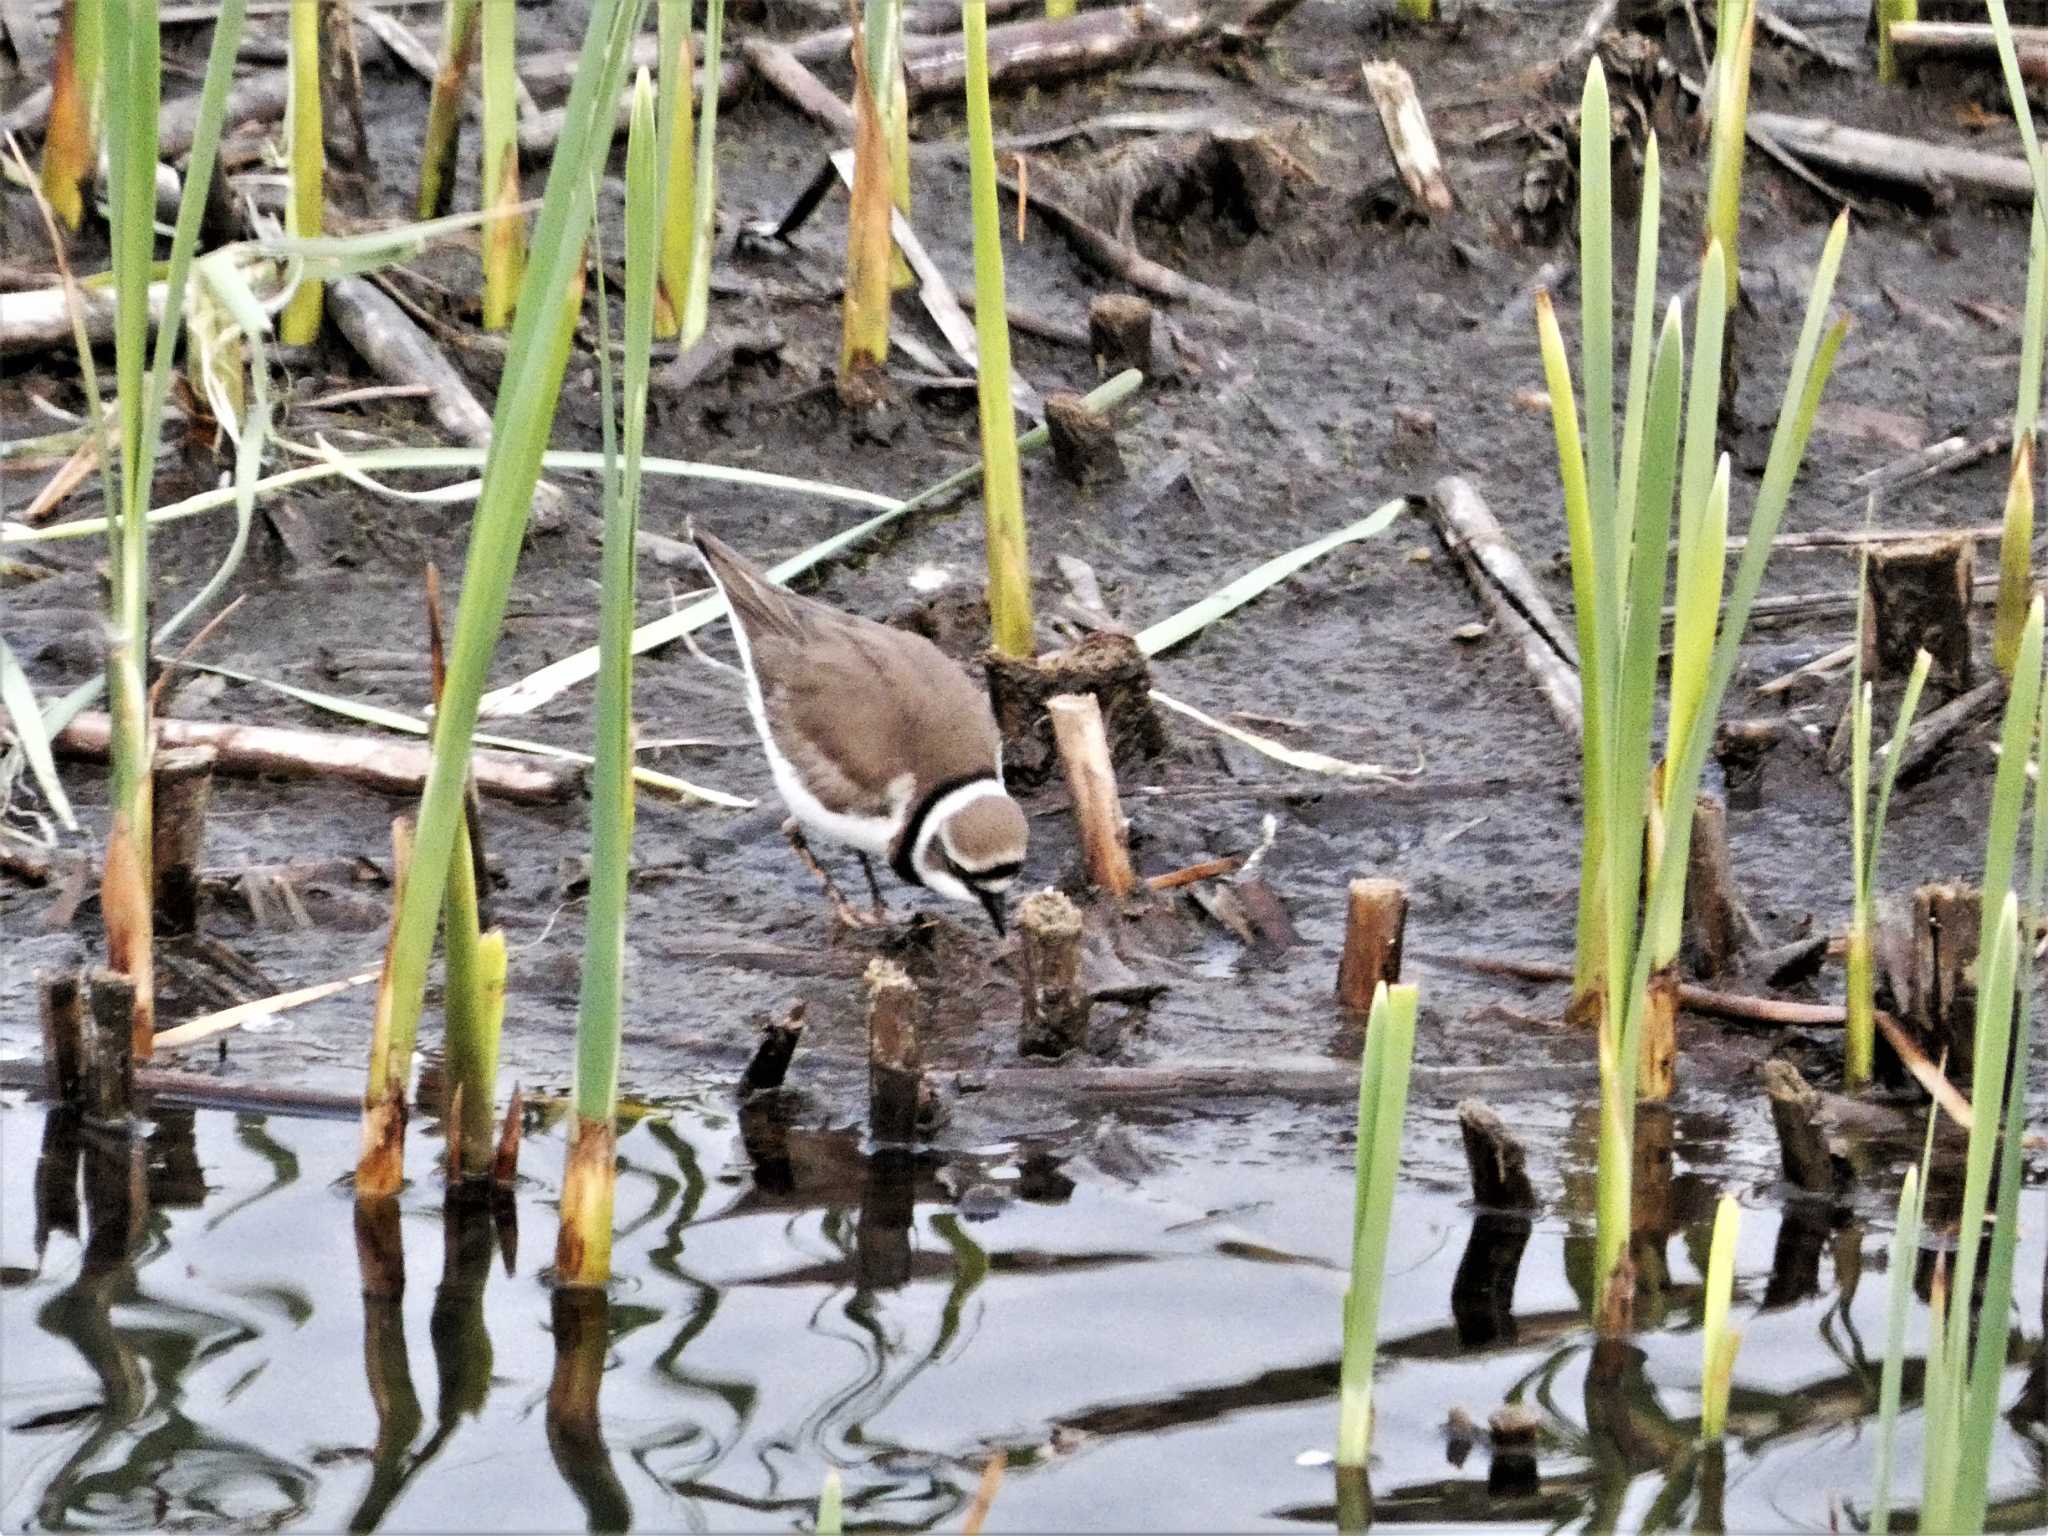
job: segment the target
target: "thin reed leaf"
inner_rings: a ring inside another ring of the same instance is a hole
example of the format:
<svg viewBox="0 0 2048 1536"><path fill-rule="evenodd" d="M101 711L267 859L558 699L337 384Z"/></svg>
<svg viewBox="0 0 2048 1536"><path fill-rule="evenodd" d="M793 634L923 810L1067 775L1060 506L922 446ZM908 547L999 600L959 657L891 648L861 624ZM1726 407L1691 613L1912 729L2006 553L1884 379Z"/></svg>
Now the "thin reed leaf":
<svg viewBox="0 0 2048 1536"><path fill-rule="evenodd" d="M1746 122L1756 18L1756 0L1731 0L1722 7L1722 26L1717 30L1709 153L1707 228L1708 243L1720 243L1726 258L1725 308L1733 309L1739 290L1739 231L1743 161L1746 148Z"/></svg>
<svg viewBox="0 0 2048 1536"><path fill-rule="evenodd" d="M1609 94L1603 67L1597 55L1590 64L1582 95L1580 149L1581 370L1585 389L1586 409L1585 463L1592 525L1599 550L1618 551L1624 547L1616 535L1616 471L1613 411L1613 321L1611 119ZM1582 641L1581 657L1588 651Z"/></svg>
<svg viewBox="0 0 2048 1536"><path fill-rule="evenodd" d="M319 0L292 0L289 24L288 148L289 186L285 225L287 234L300 238L318 237L323 231L325 158L320 80L321 11ZM302 276L278 322L279 335L286 345L308 345L317 338L323 309L323 290L319 280Z"/></svg>
<svg viewBox="0 0 2048 1536"><path fill-rule="evenodd" d="M2000 572L1994 623L1993 656L1997 668L2010 679L2018 658L2019 643L2033 595L2032 548L2034 526L2033 437L2029 434L2016 436L2000 541Z"/></svg>
<svg viewBox="0 0 2048 1536"><path fill-rule="evenodd" d="M1718 1200L1710 1245L1706 1279L1704 1325L1702 1331L1702 1436L1710 1442L1719 1439L1725 1432L1734 1360L1741 1336L1729 1326L1737 1241L1740 1221L1740 1207L1732 1196L1724 1195Z"/></svg>
<svg viewBox="0 0 2048 1536"><path fill-rule="evenodd" d="M1379 984L1368 1021L1359 1095L1356 1180L1351 1271L1345 1296L1337 1460L1339 1467L1362 1468L1367 1463L1372 1429L1372 1393L1381 1295L1413 1055L1419 994L1415 987Z"/></svg>
<svg viewBox="0 0 2048 1536"><path fill-rule="evenodd" d="M487 331L503 330L510 324L525 260L525 229L521 206L518 141L516 55L517 5L484 3L481 27L482 139L481 191L484 211L491 216L482 233L482 324Z"/></svg>
<svg viewBox="0 0 2048 1536"><path fill-rule="evenodd" d="M694 69L689 0L658 0L660 58L657 85L660 114L659 162L663 189L663 219L654 335L666 339L679 335L690 288L692 248L695 240Z"/></svg>
<svg viewBox="0 0 2048 1536"><path fill-rule="evenodd" d="M1657 246L1661 207L1661 174L1658 141L1654 130L1648 135L1642 176L1632 332L1616 508L1615 548L1626 548L1632 536L1628 521L1632 517L1639 491L1642 448L1656 312Z"/></svg>
<svg viewBox="0 0 2048 1536"><path fill-rule="evenodd" d="M1907 1323L1914 1302L1913 1283L1919 1249L1922 1192L1921 1169L1908 1167L1900 1192L1894 1231L1889 1248L1886 1341L1880 1377L1877 1430L1877 1460L1869 1527L1872 1536L1888 1536L1899 1411L1902 1393Z"/></svg>
<svg viewBox="0 0 2048 1536"><path fill-rule="evenodd" d="M694 221L680 340L685 348L700 340L708 324L709 285L715 227L717 184L716 150L719 101L717 82L721 78L725 0L706 0L704 78L708 84L698 108L698 136L693 158L695 181L691 205Z"/></svg>
<svg viewBox="0 0 2048 1536"><path fill-rule="evenodd" d="M1137 649L1150 658L1181 643L1337 548L1377 536L1386 531L1409 505L1404 497L1384 504L1366 517L1266 562L1212 594L1141 631L1136 637Z"/></svg>
<svg viewBox="0 0 2048 1536"><path fill-rule="evenodd" d="M30 681L4 638L0 638L0 705L4 707L12 723L14 734L47 805L66 832L79 830L73 811L56 769L49 737Z"/></svg>
<svg viewBox="0 0 2048 1536"><path fill-rule="evenodd" d="M76 232L83 221L86 191L98 153L104 36L104 0L65 0L61 11L50 102L39 177L40 189L64 228Z"/></svg>

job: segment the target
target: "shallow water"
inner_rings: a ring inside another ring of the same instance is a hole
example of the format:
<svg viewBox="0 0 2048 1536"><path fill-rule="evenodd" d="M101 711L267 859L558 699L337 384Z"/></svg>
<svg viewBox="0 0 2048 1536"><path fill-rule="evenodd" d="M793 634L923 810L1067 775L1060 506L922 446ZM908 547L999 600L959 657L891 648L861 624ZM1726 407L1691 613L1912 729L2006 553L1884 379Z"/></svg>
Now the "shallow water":
<svg viewBox="0 0 2048 1536"><path fill-rule="evenodd" d="M710 1105L639 1122L622 1137L616 1284L607 1310L572 1315L602 1352L599 1436L575 1420L573 1354L559 1373L545 1268L552 1255L557 1134L530 1137L509 1267L488 1211L444 1227L431 1140L416 1134L401 1218L408 1283L401 1301L364 1301L345 1183L357 1132L348 1122L163 1110L128 1198L121 1153L88 1153L83 1211L64 1123L19 1103L0 1111L3 1386L0 1390L0 1519L9 1529L177 1527L786 1529L808 1525L825 1468L843 1471L851 1526L955 1528L992 1449L1010 1464L989 1528L1298 1528L1335 1522L1335 1478L1316 1455L1334 1440L1338 1322L1350 1189L1335 1157L1307 1166L1296 1125L1270 1111L1126 1133L1061 1171L997 1145L943 1168L866 1162L852 1132L749 1129ZM1518 1227L1412 1180L1399 1193L1385 1307L1372 1490L1377 1519L1445 1526L1821 1529L1864 1507L1875 1449L1867 1424L1882 1339L1884 1233L1746 1192L1736 1314L1744 1333L1725 1457L1697 1455L1698 1283L1712 1192L1681 1170L1664 1200L1668 1286L1634 1347L1597 1352L1578 1322L1585 1245L1566 1222L1539 1218L1515 1266ZM2030 1191L2005 1408L2044 1392L2041 1199ZM2005 1527L2038 1527L2047 1509L2040 1424L2005 1418L1991 1480ZM1533 1465L1480 1444L1461 1456L1442 1426L1454 1405L1480 1419L1515 1398L1545 1426ZM1917 1466L1917 1417L1907 1414L1906 1466Z"/></svg>

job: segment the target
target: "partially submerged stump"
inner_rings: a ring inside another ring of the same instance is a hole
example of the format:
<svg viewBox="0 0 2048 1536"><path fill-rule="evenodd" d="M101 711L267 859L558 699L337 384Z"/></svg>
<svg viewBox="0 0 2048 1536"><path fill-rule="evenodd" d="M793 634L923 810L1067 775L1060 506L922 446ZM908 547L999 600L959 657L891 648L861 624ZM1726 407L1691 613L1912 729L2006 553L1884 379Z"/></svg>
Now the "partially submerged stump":
<svg viewBox="0 0 2048 1536"><path fill-rule="evenodd" d="M783 1083L804 1029L805 1004L799 1000L782 1020L768 1023L738 1085L738 1092L741 1098L779 1088Z"/></svg>
<svg viewBox="0 0 2048 1536"><path fill-rule="evenodd" d="M1346 935L1336 983L1337 996L1345 1007L1360 1011L1370 1010L1377 984L1399 982L1408 903L1405 888L1400 881L1386 878L1360 878L1349 883Z"/></svg>
<svg viewBox="0 0 2048 1536"><path fill-rule="evenodd" d="M1111 419L1106 413L1095 410L1078 394L1062 390L1045 397L1045 416L1055 468L1065 479L1084 489L1124 480L1126 472Z"/></svg>
<svg viewBox="0 0 2048 1536"><path fill-rule="evenodd" d="M916 1143L923 1073L915 1017L918 991L908 975L897 963L878 957L869 964L864 980L868 998L870 1085L870 1133L876 1144L904 1146Z"/></svg>
<svg viewBox="0 0 2048 1536"><path fill-rule="evenodd" d="M1965 533L1878 544L1868 550L1866 609L1861 639L1865 675L1880 678L1903 678L1911 672L1917 651L1926 649L1934 661L1928 682L1948 695L1968 691L1973 682L1970 625L1974 540Z"/></svg>
<svg viewBox="0 0 2048 1536"><path fill-rule="evenodd" d="M1154 357L1154 310L1149 300L1132 294L1102 294L1093 299L1088 310L1090 346L1099 375L1112 376L1130 368L1152 377Z"/></svg>
<svg viewBox="0 0 2048 1536"><path fill-rule="evenodd" d="M1474 1098L1458 1103L1457 1115L1471 1178L1475 1204L1483 1209L1526 1213L1537 1208L1537 1199L1527 1172L1525 1149L1494 1110Z"/></svg>
<svg viewBox="0 0 2048 1536"><path fill-rule="evenodd" d="M1148 662L1129 635L1105 632L1093 634L1071 649L1031 658L1010 657L991 652L985 660L991 702L1004 743L1004 776L1013 789L1031 789L1043 784L1055 770L1057 755L1047 701L1061 694L1092 694L1101 708L1113 763L1127 763L1158 756L1166 748L1166 735L1150 698L1151 680Z"/></svg>
<svg viewBox="0 0 2048 1536"><path fill-rule="evenodd" d="M1786 1178L1804 1192L1829 1195L1837 1188L1834 1167L1819 1120L1820 1098L1790 1062L1775 1057L1764 1064L1763 1077L1781 1150L1783 1168Z"/></svg>
<svg viewBox="0 0 2048 1536"><path fill-rule="evenodd" d="M1088 694L1065 694L1047 701L1047 709L1072 800L1088 881L1117 900L1128 898L1137 887L1137 878L1128 854L1126 821L1123 815L1102 711L1096 698Z"/></svg>
<svg viewBox="0 0 2048 1536"><path fill-rule="evenodd" d="M136 984L127 975L107 968L94 969L90 983L91 1030L87 1039L83 1065L84 1111L87 1121L104 1126L127 1126L132 1105L134 1066L133 1031Z"/></svg>
<svg viewBox="0 0 2048 1536"><path fill-rule="evenodd" d="M1017 919L1021 945L1022 1011L1019 1050L1023 1056L1058 1057L1086 1047L1092 999L1081 975L1084 930L1081 911L1064 894L1050 888L1030 896L1020 906Z"/></svg>
<svg viewBox="0 0 2048 1536"><path fill-rule="evenodd" d="M207 818L218 751L211 744L159 750L153 761L152 870L156 932L162 936L192 936L201 931L201 893L199 873L203 865Z"/></svg>
<svg viewBox="0 0 2048 1536"><path fill-rule="evenodd" d="M83 979L78 971L42 969L35 973L48 1093L55 1104L76 1108L82 1101L84 1081L84 1000Z"/></svg>
<svg viewBox="0 0 2048 1536"><path fill-rule="evenodd" d="M1946 1057L1946 1071L1951 1080L1968 1082L1973 1069L1977 989L1977 966L1982 916L1982 895L1974 886L1960 882L1927 884L1914 891L1912 907L1912 957L1907 996L1900 1000L1912 1025L1923 1036L1929 1056L1939 1064Z"/></svg>

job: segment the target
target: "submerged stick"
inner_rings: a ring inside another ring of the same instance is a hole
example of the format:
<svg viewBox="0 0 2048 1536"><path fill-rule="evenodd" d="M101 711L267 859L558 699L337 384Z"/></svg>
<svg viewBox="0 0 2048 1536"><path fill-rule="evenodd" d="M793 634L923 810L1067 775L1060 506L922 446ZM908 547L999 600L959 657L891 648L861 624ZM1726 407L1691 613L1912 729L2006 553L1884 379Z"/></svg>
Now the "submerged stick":
<svg viewBox="0 0 2048 1536"><path fill-rule="evenodd" d="M1090 883L1119 900L1129 897L1138 882L1128 854L1127 825L1119 801L1116 778L1100 704L1093 694L1064 694L1046 701L1055 741L1073 803L1086 871Z"/></svg>
<svg viewBox="0 0 2048 1536"><path fill-rule="evenodd" d="M1363 1012L1371 1007L1375 989L1382 983L1391 986L1399 982L1408 903L1406 889L1400 881L1386 878L1360 878L1349 882L1346 934L1336 985L1338 1000L1347 1008Z"/></svg>
<svg viewBox="0 0 2048 1536"><path fill-rule="evenodd" d="M1023 1056L1058 1057L1086 1047L1092 998L1080 975L1084 928L1081 914L1069 897L1048 888L1025 899L1016 915L1020 939L1023 1000L1019 1050Z"/></svg>
<svg viewBox="0 0 2048 1536"><path fill-rule="evenodd" d="M414 795L424 783L432 756L429 747L370 735L231 723L165 719L154 722L162 748L207 745L217 750L217 772L243 777L336 778L391 794ZM516 803L540 805L566 802L577 794L581 775L574 765L542 763L511 754L480 750L471 757L480 792ZM53 739L53 747L65 756L92 761L104 760L109 748L110 727L106 713L83 712Z"/></svg>

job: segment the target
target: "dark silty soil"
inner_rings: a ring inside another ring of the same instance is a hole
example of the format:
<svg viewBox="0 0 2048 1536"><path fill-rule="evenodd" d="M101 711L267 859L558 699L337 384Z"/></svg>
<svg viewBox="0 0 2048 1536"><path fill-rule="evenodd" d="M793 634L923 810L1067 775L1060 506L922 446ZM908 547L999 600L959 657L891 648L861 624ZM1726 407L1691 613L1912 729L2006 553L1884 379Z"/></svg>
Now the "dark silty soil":
<svg viewBox="0 0 2048 1536"><path fill-rule="evenodd" d="M1545 282L1576 312L1564 103L1529 82L1582 23L1582 6L1471 6L1434 32L1390 26L1380 8L1307 0L1264 48L1165 57L1142 69L997 100L999 134L1023 136L1111 113L1196 108L1257 128L1285 167L1279 184L1253 201L1215 180L1139 199L1136 243L1158 260L1257 305L1266 320L1161 305L1158 377L1122 413L1125 483L1083 494L1038 456L1026 462L1027 497L1042 639L1069 597L1056 555L1085 560L1113 616L1136 628L1442 474L1470 476L1561 609L1570 582L1549 420L1539 391L1532 295ZM1096 916L1138 979L1164 987L1126 1014L1118 1061L1139 1064L1351 1060L1359 1034L1331 997L1347 881L1357 874L1405 879L1412 895L1408 969L1424 988L1420 1062L1473 1071L1469 1080L1562 1158L1572 1111L1590 1102L1590 1040L1560 1023L1563 993L1432 962L1449 953L1570 956L1579 832L1577 759L1511 644L1467 629L1481 615L1418 506L1384 537L1343 548L1157 662L1157 683L1210 713L1297 745L1416 770L1401 783L1367 785L1288 768L1172 716L1163 758L1125 770L1122 787L1141 873L1246 851L1275 825L1264 869L1299 938L1283 951L1252 950L1175 895L1142 917ZM973 910L897 892L897 910L928 909L935 920L896 937L841 933L777 834L781 812L751 733L723 627L645 658L635 688L646 763L762 801L737 814L646 797L640 803L627 984L632 1006L623 1070L629 1094L658 1099L733 1079L760 1024L809 1005L795 1079L829 1119L858 1114L861 973L878 950L902 953L942 997L928 1042L944 1067L1005 1065L1015 1058L1015 957ZM906 494L971 461L972 390L902 382L882 433L853 430L831 392L844 202L836 197L785 247L729 237L781 213L829 147L813 126L758 87L720 118L722 243L714 319L782 339L772 357L743 356L723 377L657 392L649 451ZM1856 476L1956 431L1982 435L2011 412L2027 230L2012 213L1962 199L1915 209L1873 198L1856 223L1837 293L1853 324L1787 521L1788 532L1852 527L1864 513ZM418 711L426 692L420 592L428 561L459 589L468 509L311 488L275 500L232 587L247 598L204 657L267 678ZM1758 805L1730 816L1737 877L1770 943L1839 928L1848 904L1847 798L1821 760L1846 686L1839 677L1777 699L1753 687L1839 645L1851 620L1840 603L1757 626L1726 714L1786 723ZM532 1091L567 1083L582 931L583 806L486 808L492 899L512 949L506 1072ZM1746 518L1830 204L1753 156L1745 190L1736 524ZM831 565L811 585L820 597L920 625L964 658L985 645L980 523L973 499L905 520ZM405 803L331 783L226 782L217 789L208 862L221 869L354 856L388 868L388 824ZM1766 39L1758 47L1754 104L2010 150L2002 93L1987 75L1931 74L1917 90L1879 92ZM493 682L504 683L596 641L597 495L589 480L558 476L568 509L528 536ZM1827 1031L1809 1037L1686 1019L1680 1063L1696 1158L1727 1157L1768 1178L1772 1157L1755 1064L1774 1047L1826 1078L1834 1060ZM215 902L212 927L281 988L375 967L388 893L379 879L314 881L300 892L310 926L258 929L238 897ZM38 576L9 568L4 627L42 692L51 695L90 674L98 645L93 541L11 548ZM1987 730L1965 739L1894 803L1888 887L1977 869L1991 769ZM226 1076L347 1090L360 1082L370 1000L365 989L176 1063ZM655 477L647 530L680 538L688 519L767 561L801 550L864 514L827 502ZM96 943L94 900L0 878L0 1044L35 1050L30 972ZM414 402L302 403L366 379L339 341L287 359L282 432L303 441L423 443L432 429ZM1459 206L1433 222L1412 217L1357 73L1361 58L1389 54L1419 82ZM424 88L365 39L374 174L340 191L380 218L409 205ZM1011 300L1078 334L1091 296L1112 287L1041 218L1006 239ZM1950 528L1994 521L2003 489L1996 461L1925 482L1892 497L1885 525ZM1033 181L1098 210L1145 138L1107 132L1033 152ZM916 224L963 288L970 274L965 169L938 154L917 161ZM1699 250L1702 160L1682 124L1665 136L1665 288L1684 282ZM197 674L169 689L167 713L310 726L346 725L272 691ZM168 611L216 566L231 532L230 514L163 529L153 545L159 606ZM22 436L47 429L34 400L76 410L77 383L54 355L5 360L0 428ZM1066 795L1056 784L1031 796L1031 882L1079 887ZM1855 562L1841 550L1786 551L1773 560L1768 593L1849 594ZM1097 380L1087 347L1018 332L1016 363L1041 391ZM587 685L497 728L582 748L592 736ZM558 447L598 446L595 365L573 362L554 436ZM165 457L158 502L213 484L223 468L203 443L180 442ZM642 564L646 616L705 585L690 562ZM957 1133L1065 1119L1050 1101L966 1109ZM574 4L522 9L522 29L559 47L579 30ZM65 770L86 827L104 826L104 777L86 765ZM474 255L441 250L419 269L453 291L474 282ZM771 6L733 29L793 35L827 21ZM9 262L42 264L21 208L10 208ZM1440 1114L1418 1158L1448 1175L1454 1139ZM0 508L16 516L42 474L7 473ZM492 354L451 348L488 402ZM957 141L950 107L921 112L919 137ZM168 1017L218 1000L167 980ZM1700 72L1680 19L1671 62ZM1425 1103L1457 1097L1458 1071L1422 1091ZM898 325L936 344L908 297ZM618 182L610 183L607 248L617 251Z"/></svg>

